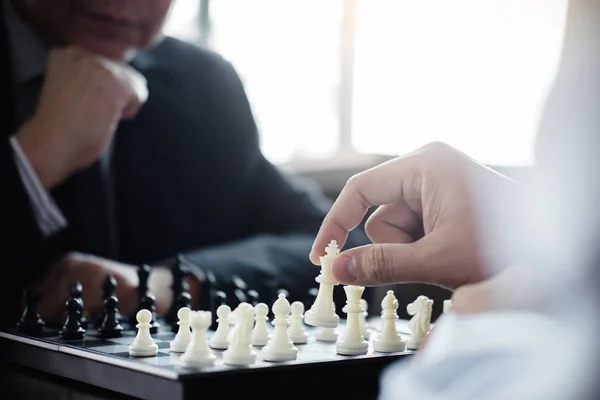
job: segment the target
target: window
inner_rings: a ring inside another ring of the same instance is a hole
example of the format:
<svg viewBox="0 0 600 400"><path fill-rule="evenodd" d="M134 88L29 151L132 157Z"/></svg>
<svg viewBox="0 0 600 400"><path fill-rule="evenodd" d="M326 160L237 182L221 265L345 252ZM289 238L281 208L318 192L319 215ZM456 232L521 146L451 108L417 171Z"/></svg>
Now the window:
<svg viewBox="0 0 600 400"><path fill-rule="evenodd" d="M561 48L567 0L285 0L177 0L166 32L190 40L198 40L204 27L206 34L205 42L232 62L242 77L261 133L261 145L266 156L275 163L282 164L297 160L331 160L342 154L368 154L399 155L434 140L446 141L482 162L503 166L527 165L532 163L536 129L544 101L555 74Z"/></svg>

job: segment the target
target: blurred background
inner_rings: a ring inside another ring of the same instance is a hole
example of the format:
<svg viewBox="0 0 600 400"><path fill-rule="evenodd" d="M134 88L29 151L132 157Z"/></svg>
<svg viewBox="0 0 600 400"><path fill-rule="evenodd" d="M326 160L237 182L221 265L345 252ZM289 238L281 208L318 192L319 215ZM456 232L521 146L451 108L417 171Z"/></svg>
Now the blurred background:
<svg viewBox="0 0 600 400"><path fill-rule="evenodd" d="M567 0L320 0L176 0L166 27L167 34L217 51L234 65L243 80L259 128L262 149L269 160L287 170L316 180L333 200L350 176L390 158L409 152L431 141L445 141L483 163L521 181L526 181L529 167L535 162L534 151L537 126L546 96L552 84L561 52ZM417 294L427 294L437 299L449 297L447 292L419 285L404 285L403 292L411 302ZM436 315L442 309L441 301L435 301Z"/></svg>

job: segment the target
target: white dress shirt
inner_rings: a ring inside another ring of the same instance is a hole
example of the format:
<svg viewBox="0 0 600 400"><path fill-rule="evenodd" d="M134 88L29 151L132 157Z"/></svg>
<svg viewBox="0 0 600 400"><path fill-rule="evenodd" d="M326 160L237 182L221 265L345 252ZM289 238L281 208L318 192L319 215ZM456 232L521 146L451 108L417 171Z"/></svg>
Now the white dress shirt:
<svg viewBox="0 0 600 400"><path fill-rule="evenodd" d="M34 79L43 73L46 61L47 49L37 36L12 8L10 1L3 1L4 12L7 26L8 39L11 50L14 77L17 95L16 105L18 117L21 123L33 113L33 107L35 98L31 99L31 93L20 93L20 86ZM15 136L11 136L10 140L14 152L16 165L23 184L28 194L31 205L40 229L45 236L51 236L67 226L67 221L48 192L41 183L37 175Z"/></svg>

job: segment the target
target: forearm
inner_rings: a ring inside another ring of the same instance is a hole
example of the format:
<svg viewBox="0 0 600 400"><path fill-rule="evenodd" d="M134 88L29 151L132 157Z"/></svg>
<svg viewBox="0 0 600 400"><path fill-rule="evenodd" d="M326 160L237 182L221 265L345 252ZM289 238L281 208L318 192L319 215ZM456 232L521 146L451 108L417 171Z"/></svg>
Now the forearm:
<svg viewBox="0 0 600 400"><path fill-rule="evenodd" d="M7 310L15 311L24 288L28 285L49 265L58 258L53 249L51 236L62 226L59 221L58 225L52 225L47 214L41 211L32 200L32 197L23 179L23 174L19 167L18 159L10 140L4 140L0 145L0 160L1 170L0 183L3 188L3 227L6 233L0 246L3 256L3 264L10 269L12 277L2 281L0 289L3 304L8 304ZM7 314L3 313L2 323L14 323L15 314L9 311Z"/></svg>

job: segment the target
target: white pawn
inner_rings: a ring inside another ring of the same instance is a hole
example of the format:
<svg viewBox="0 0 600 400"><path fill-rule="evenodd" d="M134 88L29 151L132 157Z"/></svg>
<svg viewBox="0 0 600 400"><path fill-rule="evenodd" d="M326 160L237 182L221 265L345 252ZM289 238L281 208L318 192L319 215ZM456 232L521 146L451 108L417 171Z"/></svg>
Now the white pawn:
<svg viewBox="0 0 600 400"><path fill-rule="evenodd" d="M260 303L255 306L255 325L252 332L251 338L251 342L253 346L265 346L268 342L270 338L270 334L268 330L267 322L269 318L268 317L269 307L264 303Z"/></svg>
<svg viewBox="0 0 600 400"><path fill-rule="evenodd" d="M363 311L360 315L360 320L359 320L361 332L362 333L365 340L369 340L370 334L370 329L369 329L367 324L368 310L368 304L366 300L365 299L361 299L360 301L361 307Z"/></svg>
<svg viewBox="0 0 600 400"><path fill-rule="evenodd" d="M447 313L447 312L451 311L452 305L452 300L450 299L448 299L443 301L443 313Z"/></svg>
<svg viewBox="0 0 600 400"><path fill-rule="evenodd" d="M274 316L273 324L275 327L274 334L262 351L264 361L288 361L296 359L298 351L291 340L288 333L288 317L291 309L289 301L286 298L285 294L279 294L277 299L273 305L272 309Z"/></svg>
<svg viewBox="0 0 600 400"><path fill-rule="evenodd" d="M192 335L190 327L190 317L192 312L190 308L184 307L178 310L177 316L179 320L178 322L179 328L177 333L174 339L170 344L170 351L178 353L183 353L186 349L192 339Z"/></svg>
<svg viewBox="0 0 600 400"><path fill-rule="evenodd" d="M150 333L152 315L150 311L146 309L141 309L136 315L138 332L134 340L129 347L129 354L132 356L139 357L156 356L158 353L158 346L154 341Z"/></svg>
<svg viewBox="0 0 600 400"><path fill-rule="evenodd" d="M192 338L180 360L184 367L192 367L213 365L216 357L208 345L207 332L212 322L212 315L210 311L194 311L190 317L190 322L192 329Z"/></svg>
<svg viewBox="0 0 600 400"><path fill-rule="evenodd" d="M383 326L377 337L373 343L374 350L378 352L385 353L399 352L405 350L406 344L397 330L396 323L398 319L397 310L399 306L396 298L392 290L388 290L386 295L381 303L382 311L381 319L383 320Z"/></svg>
<svg viewBox="0 0 600 400"><path fill-rule="evenodd" d="M235 313L234 326L229 335L229 339L230 345L223 354L223 363L230 365L247 365L256 361L256 353L253 349L251 343L251 334L253 329L254 317L254 307L244 301L236 309Z"/></svg>
<svg viewBox="0 0 600 400"><path fill-rule="evenodd" d="M209 345L215 349L227 349L229 345L228 337L230 333L229 318L231 311L230 307L226 305L221 305L216 310L218 326L215 332L211 338Z"/></svg>
<svg viewBox="0 0 600 400"><path fill-rule="evenodd" d="M302 344L307 343L308 335L304 327L304 305L301 301L296 301L291 304L291 323L289 327L289 336L294 344Z"/></svg>
<svg viewBox="0 0 600 400"><path fill-rule="evenodd" d="M411 336L407 343L407 348L413 350L418 349L425 336L429 333L432 311L433 300L432 300L425 296L421 295L414 302L407 305L407 312L413 316L409 322L408 327L411 332Z"/></svg>

